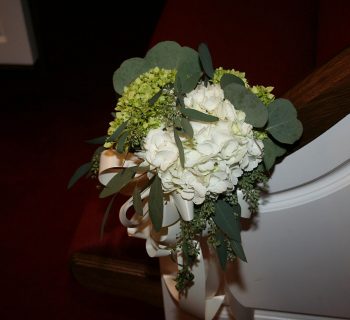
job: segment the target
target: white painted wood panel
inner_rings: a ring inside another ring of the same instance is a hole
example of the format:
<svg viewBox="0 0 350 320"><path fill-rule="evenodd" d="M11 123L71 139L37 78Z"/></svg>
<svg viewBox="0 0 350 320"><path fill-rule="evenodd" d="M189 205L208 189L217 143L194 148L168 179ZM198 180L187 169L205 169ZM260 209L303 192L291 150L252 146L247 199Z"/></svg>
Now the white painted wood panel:
<svg viewBox="0 0 350 320"><path fill-rule="evenodd" d="M291 155L278 165L270 182L271 192L260 207L260 214L257 220L257 227L242 233L243 245L246 251L248 263L239 263L236 269L241 279L241 284L232 281L230 288L234 297L245 307L333 317L350 318L350 246L350 115L336 125L308 145Z"/></svg>

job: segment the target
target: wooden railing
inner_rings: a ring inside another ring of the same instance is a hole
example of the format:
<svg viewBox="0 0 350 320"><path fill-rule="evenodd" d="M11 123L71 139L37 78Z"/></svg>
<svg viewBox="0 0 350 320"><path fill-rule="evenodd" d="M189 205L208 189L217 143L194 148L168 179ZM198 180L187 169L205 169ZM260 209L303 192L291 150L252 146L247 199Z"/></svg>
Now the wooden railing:
<svg viewBox="0 0 350 320"><path fill-rule="evenodd" d="M302 137L295 147L299 148L308 143L323 133L348 114L350 113L350 48L348 48L324 65L312 73L297 85L287 92L284 97L292 101L298 110L298 116L304 126L304 132Z"/></svg>

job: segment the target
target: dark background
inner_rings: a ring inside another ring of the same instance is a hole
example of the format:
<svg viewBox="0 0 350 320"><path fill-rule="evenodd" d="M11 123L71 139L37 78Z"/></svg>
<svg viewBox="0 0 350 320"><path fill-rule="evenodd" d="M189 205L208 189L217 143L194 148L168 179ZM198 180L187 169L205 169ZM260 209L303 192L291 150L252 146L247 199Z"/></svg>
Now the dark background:
<svg viewBox="0 0 350 320"><path fill-rule="evenodd" d="M0 124L2 205L0 216L0 319L142 319L151 315L156 319L163 319L163 310L138 302L137 309L131 300L95 292L78 285L70 273L69 260L73 239L89 198L98 200L94 182L80 185L68 192L66 188L69 178L78 166L89 160L94 147L84 144L85 140L105 134L116 100L112 84L112 74L125 58L144 55L165 1L124 1L122 6L119 1L44 1L28 0L40 57L34 67L2 66L0 70ZM100 217L91 235L98 239ZM88 238L82 236L79 244L85 244Z"/></svg>

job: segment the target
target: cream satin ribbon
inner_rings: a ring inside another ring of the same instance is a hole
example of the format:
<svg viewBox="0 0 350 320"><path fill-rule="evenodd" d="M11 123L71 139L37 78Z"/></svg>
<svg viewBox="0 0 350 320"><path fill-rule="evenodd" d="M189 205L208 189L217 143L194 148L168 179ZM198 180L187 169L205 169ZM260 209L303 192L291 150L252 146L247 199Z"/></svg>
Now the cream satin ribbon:
<svg viewBox="0 0 350 320"><path fill-rule="evenodd" d="M168 274L161 274L171 296L179 305L181 309L193 315L202 319L209 320L213 319L223 302L225 297L223 294L218 294L223 277L222 272L217 260L216 253L209 248L206 242L207 231L204 231L201 242L195 241L199 248L198 262L191 268L194 275L194 284L189 288L186 296L179 296L178 292L175 287L175 276L178 268L182 263L182 258L179 253L177 257L177 264L173 263ZM194 215L194 206L192 201L184 200L179 193L173 192L165 196L164 205L163 220L161 229L158 233L153 230L149 214L148 204L149 188L140 193L143 201L143 215L141 216L135 213L130 219L127 216L127 210L133 206L133 201L132 197L125 202L120 209L119 214L119 218L122 224L127 227L128 235L146 240L146 251L150 257L164 257L172 254L168 247L173 247L176 243L176 238L180 231L180 220L191 221ZM134 166L140 163L139 159L130 153L126 158L112 150L107 150L101 153L99 179L104 186L124 167ZM239 191L237 192L242 211L242 217L249 218L250 214L247 203L243 199L243 194Z"/></svg>

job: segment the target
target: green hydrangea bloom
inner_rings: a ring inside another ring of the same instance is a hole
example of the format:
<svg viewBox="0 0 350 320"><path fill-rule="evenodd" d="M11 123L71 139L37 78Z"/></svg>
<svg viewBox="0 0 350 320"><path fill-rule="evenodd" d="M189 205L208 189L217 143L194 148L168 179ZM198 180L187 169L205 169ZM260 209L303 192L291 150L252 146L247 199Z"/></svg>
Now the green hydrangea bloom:
<svg viewBox="0 0 350 320"><path fill-rule="evenodd" d="M275 98L275 96L271 93L274 88L275 87L270 86L266 87L262 86L252 86L254 87L250 88L252 92L253 93L266 105L270 104Z"/></svg>
<svg viewBox="0 0 350 320"><path fill-rule="evenodd" d="M275 98L275 96L271 93L274 88L270 86L266 87L262 86L256 86L250 87L244 73L233 69L224 69L222 67L215 69L215 70L212 82L213 81L214 84L220 83L221 78L225 74L231 74L236 76L243 80L245 87L250 89L252 93L253 93L266 105L267 105L272 102Z"/></svg>
<svg viewBox="0 0 350 320"><path fill-rule="evenodd" d="M261 131L253 130L254 136L255 139L260 140L262 141L268 137L268 135L266 131Z"/></svg>
<svg viewBox="0 0 350 320"><path fill-rule="evenodd" d="M236 76L243 80L244 83L247 88L249 87L247 79L245 77L245 73L232 69L223 69L222 67L218 67L220 68L215 69L214 75L212 80L214 84L216 84L220 83L220 81L223 75L226 74L231 74Z"/></svg>
<svg viewBox="0 0 350 320"><path fill-rule="evenodd" d="M123 122L128 121L127 127L128 135L126 145L130 147L136 148L140 146L143 139L151 129L158 127L168 119L171 118L174 112L175 100L175 96L173 90L168 86L175 82L176 71L163 69L156 67L141 75L128 86L124 88L124 93L119 99L116 108L116 117L110 124L108 131L109 137ZM162 88L163 90L161 95L153 105L149 102L151 98L155 96ZM116 141L105 143L106 148L112 147Z"/></svg>

